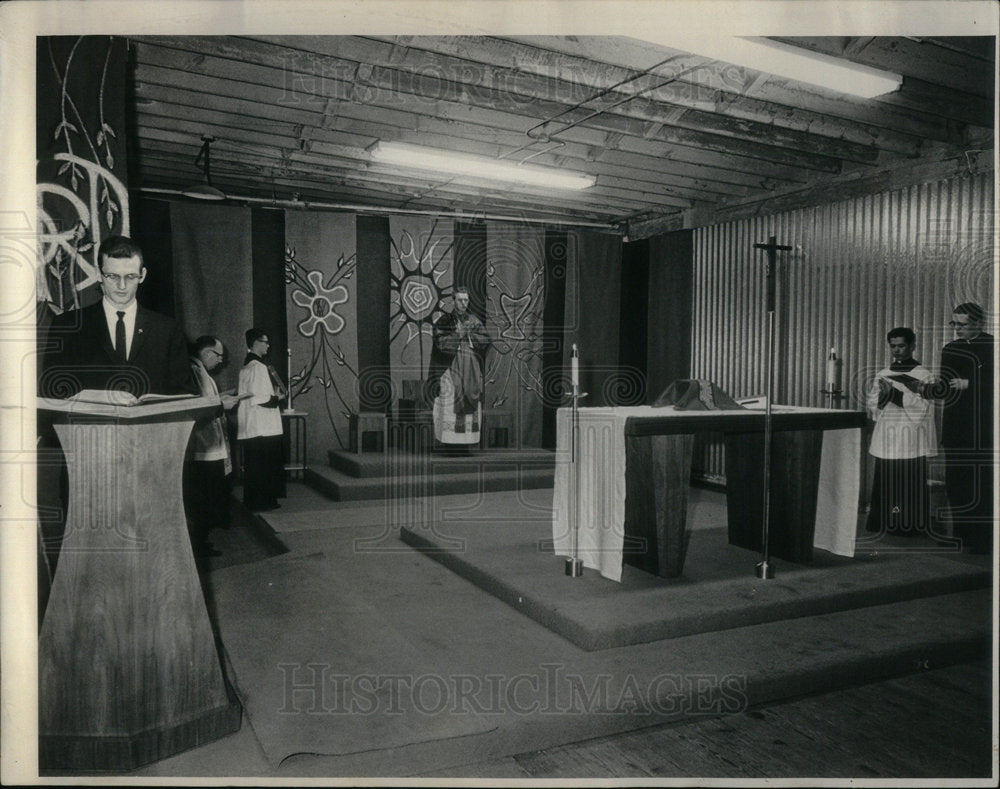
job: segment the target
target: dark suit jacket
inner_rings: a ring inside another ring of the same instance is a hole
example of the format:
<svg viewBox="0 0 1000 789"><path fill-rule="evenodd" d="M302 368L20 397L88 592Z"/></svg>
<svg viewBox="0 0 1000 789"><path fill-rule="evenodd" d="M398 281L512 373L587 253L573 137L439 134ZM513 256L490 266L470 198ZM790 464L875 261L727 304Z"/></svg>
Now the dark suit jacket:
<svg viewBox="0 0 1000 789"><path fill-rule="evenodd" d="M138 306L129 360L124 365L116 359L102 304L98 303L80 310L69 311L54 318L48 330L39 371L38 391L41 396L65 398L83 389L112 389L128 391L137 396L149 393L166 394L199 393L191 371L184 335L172 319Z"/></svg>

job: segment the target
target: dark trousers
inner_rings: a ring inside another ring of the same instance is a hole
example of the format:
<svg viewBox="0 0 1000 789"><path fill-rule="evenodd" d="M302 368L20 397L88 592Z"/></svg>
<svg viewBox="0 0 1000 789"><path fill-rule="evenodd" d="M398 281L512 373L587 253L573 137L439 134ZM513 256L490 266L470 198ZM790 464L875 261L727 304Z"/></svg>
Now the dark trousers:
<svg viewBox="0 0 1000 789"><path fill-rule="evenodd" d="M186 513L189 521L192 543L196 548L205 544L209 530L213 528L229 528L230 476L226 474L223 460L215 461L187 461L184 470L184 497Z"/></svg>
<svg viewBox="0 0 1000 789"><path fill-rule="evenodd" d="M910 459L891 459L875 458L875 469L870 509L866 525L866 531L910 536L929 533L930 513L929 493L927 487L926 458L919 457Z"/></svg>
<svg viewBox="0 0 1000 789"><path fill-rule="evenodd" d="M281 435L250 438L240 441L242 451L243 473L243 503L249 510L271 508L277 505L277 499L286 495L285 475L283 457L283 439Z"/></svg>
<svg viewBox="0 0 1000 789"><path fill-rule="evenodd" d="M964 546L976 553L987 553L992 550L994 526L993 506L993 461L991 453L972 453L968 451L946 450L945 478L950 514L956 536L961 538Z"/></svg>

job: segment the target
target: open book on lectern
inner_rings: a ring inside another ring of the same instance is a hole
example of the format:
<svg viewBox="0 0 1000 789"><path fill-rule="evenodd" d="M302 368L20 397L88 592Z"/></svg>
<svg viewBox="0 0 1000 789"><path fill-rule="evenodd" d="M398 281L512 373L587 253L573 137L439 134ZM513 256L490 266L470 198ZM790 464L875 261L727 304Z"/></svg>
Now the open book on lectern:
<svg viewBox="0 0 1000 789"><path fill-rule="evenodd" d="M85 389L65 399L72 401L122 406L130 406L176 400L196 399L199 395L189 394L180 394L172 395L149 393L138 397L126 391L111 390Z"/></svg>

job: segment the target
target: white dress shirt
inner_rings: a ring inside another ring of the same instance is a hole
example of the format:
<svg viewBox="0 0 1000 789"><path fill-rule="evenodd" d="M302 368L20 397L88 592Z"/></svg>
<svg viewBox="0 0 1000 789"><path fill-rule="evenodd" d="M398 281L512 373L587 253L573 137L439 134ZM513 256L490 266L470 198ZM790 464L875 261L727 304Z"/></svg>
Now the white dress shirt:
<svg viewBox="0 0 1000 789"><path fill-rule="evenodd" d="M134 333L137 305L137 301L133 300L127 307L122 308L111 303L108 299L104 298L102 302L111 340L112 348L115 344L116 330L118 317L117 312L121 311L125 313L123 319L125 327L126 349L125 359L129 358L132 346L132 340Z"/></svg>

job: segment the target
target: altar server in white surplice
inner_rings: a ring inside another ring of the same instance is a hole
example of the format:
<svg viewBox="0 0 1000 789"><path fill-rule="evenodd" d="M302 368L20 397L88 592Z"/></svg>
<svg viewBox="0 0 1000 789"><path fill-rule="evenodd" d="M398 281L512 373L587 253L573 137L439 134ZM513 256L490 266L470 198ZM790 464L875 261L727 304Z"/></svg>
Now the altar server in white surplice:
<svg viewBox="0 0 1000 789"><path fill-rule="evenodd" d="M915 333L909 328L897 327L888 332L887 337L892 358L890 366L879 371L869 388L867 400L868 411L875 423L869 454L875 457L875 471L870 510L866 527L867 531L902 535L927 534L929 527L929 499L927 489L926 458L937 456L937 446L933 403L919 394L921 384L933 378L931 372L912 357L916 342Z"/></svg>
<svg viewBox="0 0 1000 789"><path fill-rule="evenodd" d="M243 464L243 503L251 511L268 511L280 506L277 499L285 496L285 480L283 462L283 428L280 410L280 400L285 391L275 371L264 360L270 348L269 338L265 332L257 328L246 331L247 354L239 376L238 395L247 396L239 402L237 414L238 430L237 437L241 445Z"/></svg>

